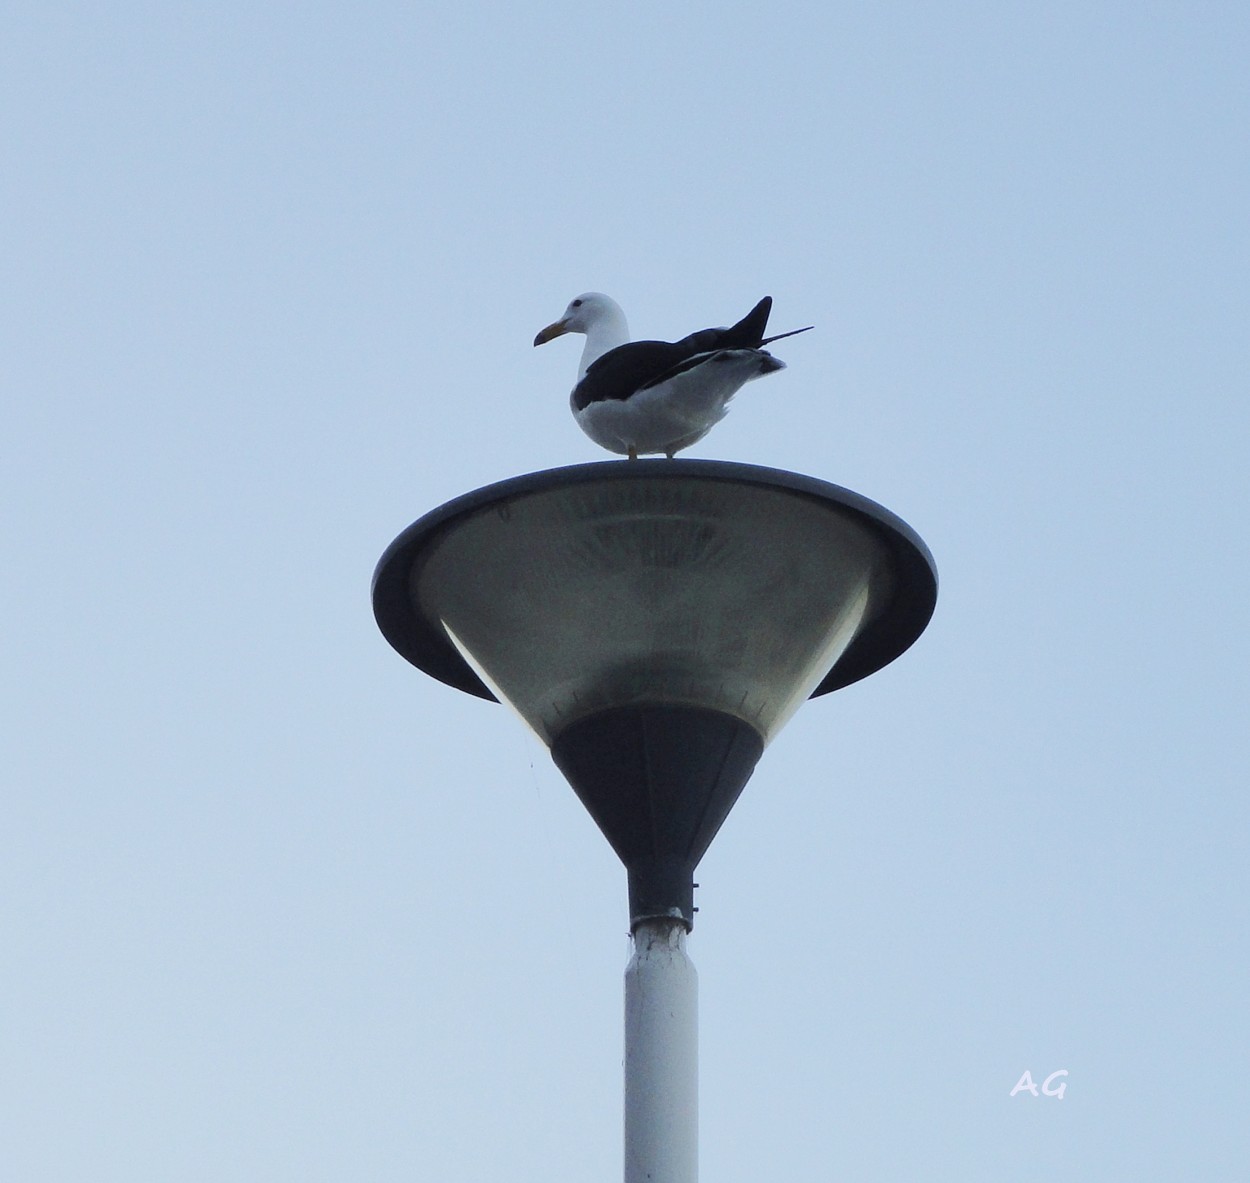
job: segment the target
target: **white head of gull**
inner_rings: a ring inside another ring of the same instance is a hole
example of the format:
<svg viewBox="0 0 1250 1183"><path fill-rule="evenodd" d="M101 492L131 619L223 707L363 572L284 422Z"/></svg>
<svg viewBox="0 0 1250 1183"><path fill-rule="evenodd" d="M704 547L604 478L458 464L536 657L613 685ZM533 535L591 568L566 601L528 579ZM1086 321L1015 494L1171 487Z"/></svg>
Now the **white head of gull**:
<svg viewBox="0 0 1250 1183"><path fill-rule="evenodd" d="M561 318L537 333L535 347L567 333L583 333L586 338L576 384L569 399L573 414L587 435L605 449L634 459L647 453L669 456L701 439L727 412L729 401L746 382L786 367L762 347L771 342L808 329L764 337L772 300L765 296L743 319L728 328L703 329L675 342L651 341L630 342L624 313L616 302L604 294L591 292L578 296L569 304Z"/></svg>
<svg viewBox="0 0 1250 1183"><path fill-rule="evenodd" d="M623 310L611 297L599 292L588 292L573 298L561 318L541 331L535 338L535 347L566 333L580 333L586 335L578 375L579 382L591 364L604 354L629 341L629 329Z"/></svg>

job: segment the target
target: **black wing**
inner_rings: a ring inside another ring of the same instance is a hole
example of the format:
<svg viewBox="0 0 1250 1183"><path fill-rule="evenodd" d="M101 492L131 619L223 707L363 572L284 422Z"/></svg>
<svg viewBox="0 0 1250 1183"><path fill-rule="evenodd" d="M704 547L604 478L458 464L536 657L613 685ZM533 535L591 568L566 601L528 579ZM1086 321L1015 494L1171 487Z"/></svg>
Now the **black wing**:
<svg viewBox="0 0 1250 1183"><path fill-rule="evenodd" d="M574 408L579 411L594 402L626 399L692 355L683 342L638 341L628 343L610 351L595 361L575 388L572 398Z"/></svg>
<svg viewBox="0 0 1250 1183"><path fill-rule="evenodd" d="M722 349L757 348L761 345L772 305L772 298L766 296L741 320L729 328L710 328L691 334L677 343L690 351L688 355Z"/></svg>

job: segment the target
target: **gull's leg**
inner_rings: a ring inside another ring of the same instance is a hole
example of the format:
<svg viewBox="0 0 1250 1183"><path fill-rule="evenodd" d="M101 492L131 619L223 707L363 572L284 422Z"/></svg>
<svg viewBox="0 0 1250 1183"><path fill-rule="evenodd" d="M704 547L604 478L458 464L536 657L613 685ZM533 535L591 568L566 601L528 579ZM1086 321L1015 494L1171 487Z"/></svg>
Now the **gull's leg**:
<svg viewBox="0 0 1250 1183"><path fill-rule="evenodd" d="M630 460L638 460L636 448L633 444L628 445L628 451L627 458Z"/></svg>

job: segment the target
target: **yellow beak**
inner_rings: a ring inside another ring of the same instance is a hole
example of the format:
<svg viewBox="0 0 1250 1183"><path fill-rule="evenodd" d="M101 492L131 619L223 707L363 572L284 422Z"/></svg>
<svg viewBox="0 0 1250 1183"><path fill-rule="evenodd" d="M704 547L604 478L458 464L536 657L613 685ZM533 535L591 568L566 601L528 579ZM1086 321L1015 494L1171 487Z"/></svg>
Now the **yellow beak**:
<svg viewBox="0 0 1250 1183"><path fill-rule="evenodd" d="M566 321L562 320L554 323L542 329L537 335L534 340L534 346L544 344L555 338L568 332Z"/></svg>

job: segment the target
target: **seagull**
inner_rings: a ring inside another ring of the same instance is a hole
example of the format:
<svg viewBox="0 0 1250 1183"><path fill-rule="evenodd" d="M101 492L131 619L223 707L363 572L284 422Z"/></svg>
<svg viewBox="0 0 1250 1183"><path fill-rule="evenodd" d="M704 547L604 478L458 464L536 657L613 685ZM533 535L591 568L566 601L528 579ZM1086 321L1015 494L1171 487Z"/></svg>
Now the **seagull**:
<svg viewBox="0 0 1250 1183"><path fill-rule="evenodd" d="M580 426L592 440L609 451L635 459L640 455L661 453L671 459L679 451L698 441L726 415L729 401L745 383L786 367L762 347L771 342L809 330L811 326L766 338L764 334L773 299L765 297L733 327L703 329L677 341L630 341L626 318L618 303L602 293L589 292L572 299L562 317L536 334L535 347L569 332L586 335L577 380L569 404Z"/></svg>

